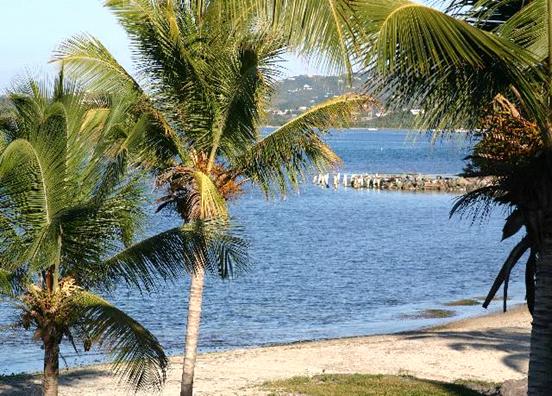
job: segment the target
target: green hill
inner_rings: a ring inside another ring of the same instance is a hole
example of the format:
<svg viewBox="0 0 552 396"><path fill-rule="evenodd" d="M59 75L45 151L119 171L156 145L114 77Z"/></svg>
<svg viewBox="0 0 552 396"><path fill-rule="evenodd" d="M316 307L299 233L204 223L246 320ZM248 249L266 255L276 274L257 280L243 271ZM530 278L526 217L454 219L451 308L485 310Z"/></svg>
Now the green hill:
<svg viewBox="0 0 552 396"><path fill-rule="evenodd" d="M327 99L350 92L363 92L364 79L357 75L353 76L352 87L348 86L345 76L313 76L301 75L287 78L279 82L276 93L267 112L267 125L281 125L304 111L308 108ZM408 110L399 113L387 114L381 114L377 108L358 114L352 126L359 127L394 128L409 127L413 125L415 116Z"/></svg>

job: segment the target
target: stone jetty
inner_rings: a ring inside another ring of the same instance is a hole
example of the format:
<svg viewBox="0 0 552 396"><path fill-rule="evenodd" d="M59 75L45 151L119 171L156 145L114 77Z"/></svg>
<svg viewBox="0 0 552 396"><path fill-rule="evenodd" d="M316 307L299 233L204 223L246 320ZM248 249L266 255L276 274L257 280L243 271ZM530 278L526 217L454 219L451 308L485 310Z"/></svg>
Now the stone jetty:
<svg viewBox="0 0 552 396"><path fill-rule="evenodd" d="M490 179L474 178L467 178L458 176L436 175L408 174L393 175L385 174L352 174L342 173L328 174L321 174L313 176L313 183L328 188L332 187L336 189L340 186L358 189L392 190L399 191L423 191L432 192L463 193L471 191L489 184Z"/></svg>

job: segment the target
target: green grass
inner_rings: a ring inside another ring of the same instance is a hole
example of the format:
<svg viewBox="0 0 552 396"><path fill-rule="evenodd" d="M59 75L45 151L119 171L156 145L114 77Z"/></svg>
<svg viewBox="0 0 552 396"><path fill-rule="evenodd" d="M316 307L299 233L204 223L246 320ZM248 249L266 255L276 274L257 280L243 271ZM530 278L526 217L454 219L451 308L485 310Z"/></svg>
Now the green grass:
<svg viewBox="0 0 552 396"><path fill-rule="evenodd" d="M491 300L494 301L503 301L504 299L502 294L498 294ZM474 299L479 300L482 302L485 301L487 296L480 296L478 297L474 297ZM511 297L509 297L508 296L507 301L511 300Z"/></svg>
<svg viewBox="0 0 552 396"><path fill-rule="evenodd" d="M320 375L312 377L294 377L290 379L270 382L263 385L264 389L271 392L273 396L293 395L312 396L437 396L481 396L482 394L469 388L462 384L452 384L435 381L423 380L405 376L372 375L351 374L353 375Z"/></svg>
<svg viewBox="0 0 552 396"><path fill-rule="evenodd" d="M444 305L449 306L474 306L482 304L479 301L475 299L459 299L461 300L452 301L444 304Z"/></svg>
<svg viewBox="0 0 552 396"><path fill-rule="evenodd" d="M27 380L31 379L37 376L43 374L41 373L36 373L32 374L28 373L13 373L11 374L0 374L0 382L2 381L6 381L11 380L9 381Z"/></svg>
<svg viewBox="0 0 552 396"><path fill-rule="evenodd" d="M409 314L401 316L406 319L428 319L445 318L449 318L455 316L455 312L451 310L441 309L428 309Z"/></svg>

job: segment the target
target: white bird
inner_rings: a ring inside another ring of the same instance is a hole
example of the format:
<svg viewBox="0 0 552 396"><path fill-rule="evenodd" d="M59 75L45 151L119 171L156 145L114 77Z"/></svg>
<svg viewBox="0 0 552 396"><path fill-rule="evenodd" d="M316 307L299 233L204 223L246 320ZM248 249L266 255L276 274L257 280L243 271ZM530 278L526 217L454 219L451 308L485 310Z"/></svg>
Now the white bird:
<svg viewBox="0 0 552 396"><path fill-rule="evenodd" d="M333 184L335 189L337 189L339 182L339 174L333 176Z"/></svg>

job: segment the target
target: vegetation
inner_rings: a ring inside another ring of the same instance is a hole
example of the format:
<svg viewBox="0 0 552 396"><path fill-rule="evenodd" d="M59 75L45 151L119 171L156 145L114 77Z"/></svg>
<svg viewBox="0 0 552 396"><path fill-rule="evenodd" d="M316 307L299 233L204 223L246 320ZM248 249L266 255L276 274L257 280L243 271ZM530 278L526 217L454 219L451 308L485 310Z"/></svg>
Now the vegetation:
<svg viewBox="0 0 552 396"><path fill-rule="evenodd" d="M352 85L349 85L346 75L336 76L308 76L304 75L287 78L277 82L275 86L275 92L267 110L266 125L277 126L282 125L296 117L307 109L335 96L351 93L360 93L364 91L364 84L361 76L355 74L352 79ZM401 128L414 127L416 117L409 111L400 111L387 114L383 114L378 106L369 106L360 110L353 118L350 123L351 127Z"/></svg>
<svg viewBox="0 0 552 396"><path fill-rule="evenodd" d="M113 361L113 370L136 388L160 388L164 381L167 359L157 339L136 321L94 292L109 290L118 282L144 290L150 290L158 279L169 279L182 268L181 239L191 234L176 229L133 244L134 237L142 219L142 180L139 172L130 172L127 166L129 153L139 147L136 142L143 132L142 123L126 117L129 104L122 98L90 98L73 83L65 81L61 72L52 87L31 79L9 95L11 108L0 117L1 146L0 151L0 237L2 244L0 251L0 299L14 303L22 314L14 326L34 331L34 338L42 344L44 351L44 395L57 395L59 368L59 344L66 339L76 348L79 342L86 352L95 345L110 355Z"/></svg>
<svg viewBox="0 0 552 396"><path fill-rule="evenodd" d="M455 312L451 310L439 309L426 309L412 314L408 314L404 316L404 318L415 319L430 319L445 318L449 318L455 316Z"/></svg>
<svg viewBox="0 0 552 396"><path fill-rule="evenodd" d="M436 381L424 380L403 376L377 375L365 375L359 374L345 375L334 374L330 375L320 375L312 377L295 377L290 379L271 382L264 385L265 389L272 391L274 395L300 394L307 396L339 396L343 395L358 396L379 396L383 395L404 396L478 396L483 394L469 388L469 385L452 384Z"/></svg>
<svg viewBox="0 0 552 396"><path fill-rule="evenodd" d="M533 316L529 378L529 395L545 395L552 386L552 346L552 209L552 23L552 0L534 0L530 2L454 1L446 12L406 0L282 0L192 1L106 0L129 35L141 80L128 73L96 38L81 35L64 42L54 58L85 83L88 94L59 77L51 91L33 80L9 96L10 106L2 105L0 156L0 293L23 310L19 325L34 332L44 347L44 393L56 394L61 340L81 340L86 351L93 345L107 348L115 360L115 370L137 388L162 386L167 360L154 335L96 294L120 282L146 291L186 270L192 272L181 395L192 395L205 270L229 277L248 263L247 245L228 213L228 201L245 192L248 183L260 188L268 198L294 189L310 169L322 172L340 161L320 137L326 129L348 120L368 101L361 95L336 96L312 107L263 138L259 130L274 91L280 57L287 50L300 51L354 81L353 63L358 60L369 77L368 89L386 101L386 112L401 115L413 107L422 108L418 122L426 128L444 132L467 127L482 134L466 169L466 176L494 176L494 184L465 195L451 210L484 217L494 205L508 210L503 236L508 239L524 228L525 235L509 255L485 302L487 306L503 283L506 301L510 271L525 252L530 252L526 268L527 299ZM133 245L142 215L140 168L153 170L164 193L158 209L172 209L181 216L184 225ZM385 377L323 377L293 380L310 392L320 385L337 394L363 392L365 387L419 386L423 395L449 386Z"/></svg>
<svg viewBox="0 0 552 396"><path fill-rule="evenodd" d="M457 300L445 303L446 306L475 306L480 304L480 301L473 299L459 299L461 300Z"/></svg>
<svg viewBox="0 0 552 396"><path fill-rule="evenodd" d="M520 259L525 251L530 251L526 274L528 301L533 313L529 375L529 395L546 395L552 387L549 370L552 365L552 347L549 341L552 337L552 254L551 175L552 140L552 24L546 23L552 15L552 0L517 1L518 12L496 6L505 2L481 1L470 7L471 1L462 2L461 12L454 16L454 11L444 12L418 3L400 0L362 2L358 15L365 23L368 40L364 63L371 76L370 84L374 92L388 92L388 107L394 109L407 108L417 102L423 110L421 120L423 126L441 132L461 127L479 131L488 138L476 149L466 173L473 176L494 176L494 184L468 194L455 205L452 212L467 211L477 217L485 216L494 205L503 206L509 213L504 229L504 239L525 228L526 234L511 253L491 290L485 307L503 282L506 290L511 266ZM517 140L517 151L497 153L496 148L509 139ZM497 27L493 28L487 22L492 20Z"/></svg>
<svg viewBox="0 0 552 396"><path fill-rule="evenodd" d="M168 209L175 210L186 225L201 222L215 223L222 229L235 227L228 217L227 202L243 193L246 182L259 187L267 197L286 194L290 188L295 188L310 169L322 171L337 164L340 160L320 138L328 127L342 125L350 119L352 112L366 103L366 98L358 95L339 96L320 103L263 138L259 132L279 71L278 62L287 45L285 40L268 27L238 29L228 21L219 20L221 2L163 2L110 0L106 3L129 34L138 68L144 77L142 82L136 80L120 66L99 41L90 37L75 37L62 45L55 56L69 71L86 79L89 87L98 91L123 90L137 98L135 104L156 123L159 138L154 151L165 155L158 157L155 166L159 171L158 184L166 193L160 200L159 210ZM202 257L197 257L190 287L181 395L192 395L205 272L209 269L226 279L248 263L247 246L242 239L226 238L224 247L210 246L223 252L215 265L209 266Z"/></svg>

